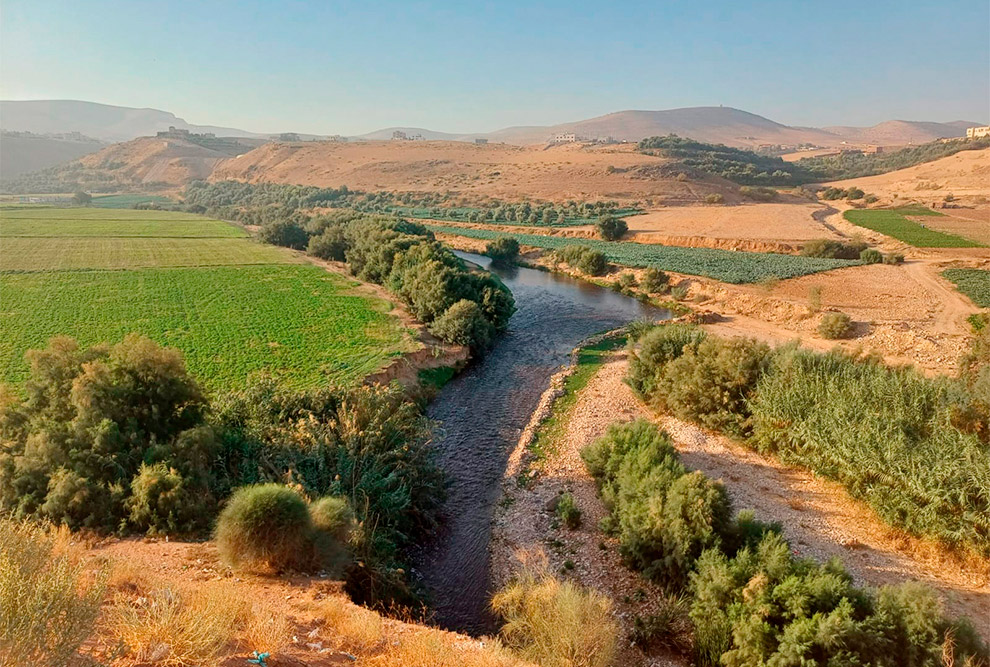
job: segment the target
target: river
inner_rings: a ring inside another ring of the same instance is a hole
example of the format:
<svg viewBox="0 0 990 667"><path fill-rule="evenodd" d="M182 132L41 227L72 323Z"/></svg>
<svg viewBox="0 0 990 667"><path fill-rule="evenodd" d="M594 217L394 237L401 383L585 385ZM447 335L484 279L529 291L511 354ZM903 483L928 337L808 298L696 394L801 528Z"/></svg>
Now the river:
<svg viewBox="0 0 990 667"><path fill-rule="evenodd" d="M517 308L506 333L483 359L473 364L441 390L428 409L428 416L437 422L434 440L438 462L447 474L449 488L444 510L445 526L414 558L415 572L428 591L436 622L443 627L475 635L492 632L495 628L486 608L490 598L489 549L493 511L500 494L500 484L511 452L554 373L567 362L570 351L585 338L641 318L669 318L668 311L645 305L633 298L569 277L522 267L491 268L489 258L458 251L460 257L495 272L512 291Z"/></svg>

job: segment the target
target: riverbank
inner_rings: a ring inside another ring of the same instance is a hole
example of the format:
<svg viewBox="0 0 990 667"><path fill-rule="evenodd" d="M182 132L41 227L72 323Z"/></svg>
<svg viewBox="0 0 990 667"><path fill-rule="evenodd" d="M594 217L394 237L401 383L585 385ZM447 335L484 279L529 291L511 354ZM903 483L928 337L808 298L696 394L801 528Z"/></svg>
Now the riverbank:
<svg viewBox="0 0 990 667"><path fill-rule="evenodd" d="M782 522L784 534L798 554L821 561L838 556L858 583L879 586L916 578L936 590L950 615L968 615L984 638L990 637L990 571L984 564L960 562L928 541L911 538L883 524L867 506L853 499L839 486L744 448L728 439L677 419L650 414L624 382L628 364L624 350L611 355L579 394L570 410L561 445L524 487L509 470L502 485L505 495L496 518L492 552L493 568L498 582L511 578L521 558L546 558L552 568L610 597L616 606L616 618L630 635L635 631L636 616L645 616L664 603L663 593L620 564L615 541L597 527L606 511L579 455L580 450L602 435L610 424L646 417L670 433L685 465L722 481L737 509L753 509L758 518ZM572 531L560 526L551 507L563 492L571 493L583 516L580 528ZM655 660L676 660L676 655L649 656L627 646L624 664L658 664Z"/></svg>

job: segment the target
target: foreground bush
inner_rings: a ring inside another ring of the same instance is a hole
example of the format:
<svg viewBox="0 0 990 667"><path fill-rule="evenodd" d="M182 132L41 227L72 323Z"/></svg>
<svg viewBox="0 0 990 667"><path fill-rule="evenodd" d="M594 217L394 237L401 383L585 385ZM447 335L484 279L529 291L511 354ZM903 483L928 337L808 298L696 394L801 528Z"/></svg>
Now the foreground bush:
<svg viewBox="0 0 990 667"><path fill-rule="evenodd" d="M264 570L306 569L318 565L313 542L314 531L305 499L295 490L275 484L263 484L239 489L231 496L218 519L214 537L222 559L231 567Z"/></svg>
<svg viewBox="0 0 990 667"><path fill-rule="evenodd" d="M80 646L93 632L105 591L107 570L100 570L94 578L80 563L79 555L71 548L69 531L64 528L56 530L44 525L0 517L0 665L37 665L43 667L61 667L73 662Z"/></svg>
<svg viewBox="0 0 990 667"><path fill-rule="evenodd" d="M198 384L187 372L180 352L131 334L120 344L83 349L69 338L53 338L46 349L27 353L31 369L24 400L9 396L0 410L0 428L5 442L0 451L0 510L22 517L39 517L76 528L160 530L191 533L208 525L214 503L208 471L216 448L211 431L203 426L208 404Z"/></svg>
<svg viewBox="0 0 990 667"><path fill-rule="evenodd" d="M582 589L570 581L562 582L548 575L527 574L498 592L492 599L492 609L504 622L500 634L506 644L522 658L546 667L607 667L611 665L615 654L619 629L612 617L612 606L608 598L594 591Z"/></svg>
<svg viewBox="0 0 990 667"><path fill-rule="evenodd" d="M741 667L752 665L865 665L909 667L931 667L952 664L986 665L987 652L969 622L948 622L933 591L913 581L874 592L855 587L849 574L835 558L822 566L809 559L794 559L789 546L779 535L770 533L753 547L745 547L732 559L714 548L702 554L690 579L693 596L691 616L695 629L696 660L702 665Z"/></svg>

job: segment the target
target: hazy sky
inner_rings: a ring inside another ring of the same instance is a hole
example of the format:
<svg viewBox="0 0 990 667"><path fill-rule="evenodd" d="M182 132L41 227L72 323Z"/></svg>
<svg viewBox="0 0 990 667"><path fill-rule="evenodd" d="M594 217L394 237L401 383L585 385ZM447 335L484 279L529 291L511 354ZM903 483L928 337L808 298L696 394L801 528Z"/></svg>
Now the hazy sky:
<svg viewBox="0 0 990 667"><path fill-rule="evenodd" d="M891 119L990 121L990 3L986 0L812 2L792 1L516 2L394 2L380 1L167 2L72 0L0 0L0 93L4 99L77 99L171 111L191 123L224 125L249 130L357 134L396 124L456 132L487 131L518 124L554 124L626 109L654 109L721 104L741 108L791 125L867 125Z"/></svg>

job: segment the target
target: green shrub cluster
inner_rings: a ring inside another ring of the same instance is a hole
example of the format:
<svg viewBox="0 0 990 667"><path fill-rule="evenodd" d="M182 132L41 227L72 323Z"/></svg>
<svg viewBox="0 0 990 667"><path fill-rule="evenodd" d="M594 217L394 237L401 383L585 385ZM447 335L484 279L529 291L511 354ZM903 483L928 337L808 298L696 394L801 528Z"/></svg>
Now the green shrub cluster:
<svg viewBox="0 0 990 667"><path fill-rule="evenodd" d="M867 248L867 243L860 241L841 242L837 240L827 239L817 239L806 242L802 247L801 252L802 256L841 259L861 259L861 255Z"/></svg>
<svg viewBox="0 0 990 667"><path fill-rule="evenodd" d="M742 186L739 190L740 196L754 201L765 202L775 201L779 196L778 191L772 188L757 186Z"/></svg>
<svg viewBox="0 0 990 667"><path fill-rule="evenodd" d="M842 312L826 312L822 316L817 328L819 335L828 340L834 340L848 338L851 334L853 330L853 325L850 316Z"/></svg>
<svg viewBox="0 0 990 667"><path fill-rule="evenodd" d="M740 184L757 185L787 185L805 181L795 179L793 166L778 157L764 155L747 150L701 142L671 134L666 136L657 136L645 138L639 142L638 149L642 152L653 155L659 154L675 160L680 164L702 172L719 176Z"/></svg>
<svg viewBox="0 0 990 667"><path fill-rule="evenodd" d="M599 219L595 226L601 238L607 241L616 241L623 237L628 230L628 224L623 220L613 216L607 216Z"/></svg>
<svg viewBox="0 0 990 667"><path fill-rule="evenodd" d="M430 331L446 342L468 345L478 353L488 349L498 334L504 332L515 307L511 292L490 273L469 270L466 264L439 242L420 224L394 218L366 215L346 210L300 221L294 213L290 219L265 224L261 231L262 239L271 242L290 238L291 243L278 243L296 248L307 248L310 253L323 259L346 261L351 272L362 280L381 284L407 304L415 317L430 327ZM510 253L513 245L518 254L518 242L510 237L499 240L497 252ZM266 230L281 230L292 229L276 236L266 235Z"/></svg>
<svg viewBox="0 0 990 667"><path fill-rule="evenodd" d="M563 262L587 275L596 276L602 275L606 272L608 263L604 253L589 246L583 245L566 245L554 251L554 255L557 260Z"/></svg>
<svg viewBox="0 0 990 667"><path fill-rule="evenodd" d="M861 251L859 258L863 263L868 264L881 263L885 256L878 250L872 248L868 248Z"/></svg>
<svg viewBox="0 0 990 667"><path fill-rule="evenodd" d="M968 621L948 622L933 591L914 583L872 591L856 587L837 559L820 566L812 560L795 558L777 526L761 523L746 511L733 518L730 502L722 486L699 471L687 472L667 436L648 421L612 425L604 436L581 452L589 471L596 480L610 514L604 527L617 533L625 562L674 592L688 591L696 660L701 665L909 665L918 667L938 664L946 649L961 665L966 659L987 660L987 650ZM673 625L670 618L640 625L638 636L644 641Z"/></svg>
<svg viewBox="0 0 990 667"><path fill-rule="evenodd" d="M852 187L845 189L830 186L819 190L820 197L824 200L832 201L842 199L855 200L864 199L865 194L863 190L857 187ZM877 200L874 196L873 201Z"/></svg>
<svg viewBox="0 0 990 667"><path fill-rule="evenodd" d="M113 531L123 528L141 531L183 533L205 528L216 504L208 472L216 451L214 432L205 424L208 403L198 384L187 372L180 352L161 348L148 339L131 334L120 344L82 349L70 338L53 338L47 349L28 352L30 371L23 400L8 392L0 402L0 510L21 517L43 518L75 528L85 527Z"/></svg>
<svg viewBox="0 0 990 667"><path fill-rule="evenodd" d="M492 259L493 263L500 264L510 264L515 261L519 254L520 248L518 241L511 237L500 237L490 242L486 245L485 254Z"/></svg>
<svg viewBox="0 0 990 667"><path fill-rule="evenodd" d="M707 426L741 437L747 446L774 453L786 462L801 465L843 484L853 496L865 500L886 521L913 534L927 536L986 555L990 553L990 409L986 387L990 385L990 345L975 344L961 379L929 378L910 368L891 369L875 359L859 359L836 351L825 355L784 346L773 351L756 341L712 339L690 325L674 324L657 327L643 336L631 355L628 383L650 403Z"/></svg>
<svg viewBox="0 0 990 667"><path fill-rule="evenodd" d="M573 494L569 493L563 493L557 501L555 512L558 518L568 529L574 530L581 526L582 512L576 503Z"/></svg>
<svg viewBox="0 0 990 667"><path fill-rule="evenodd" d="M651 293L656 293L664 291L668 287L670 280L669 276L661 270L652 267L646 269L640 284L644 291Z"/></svg>

